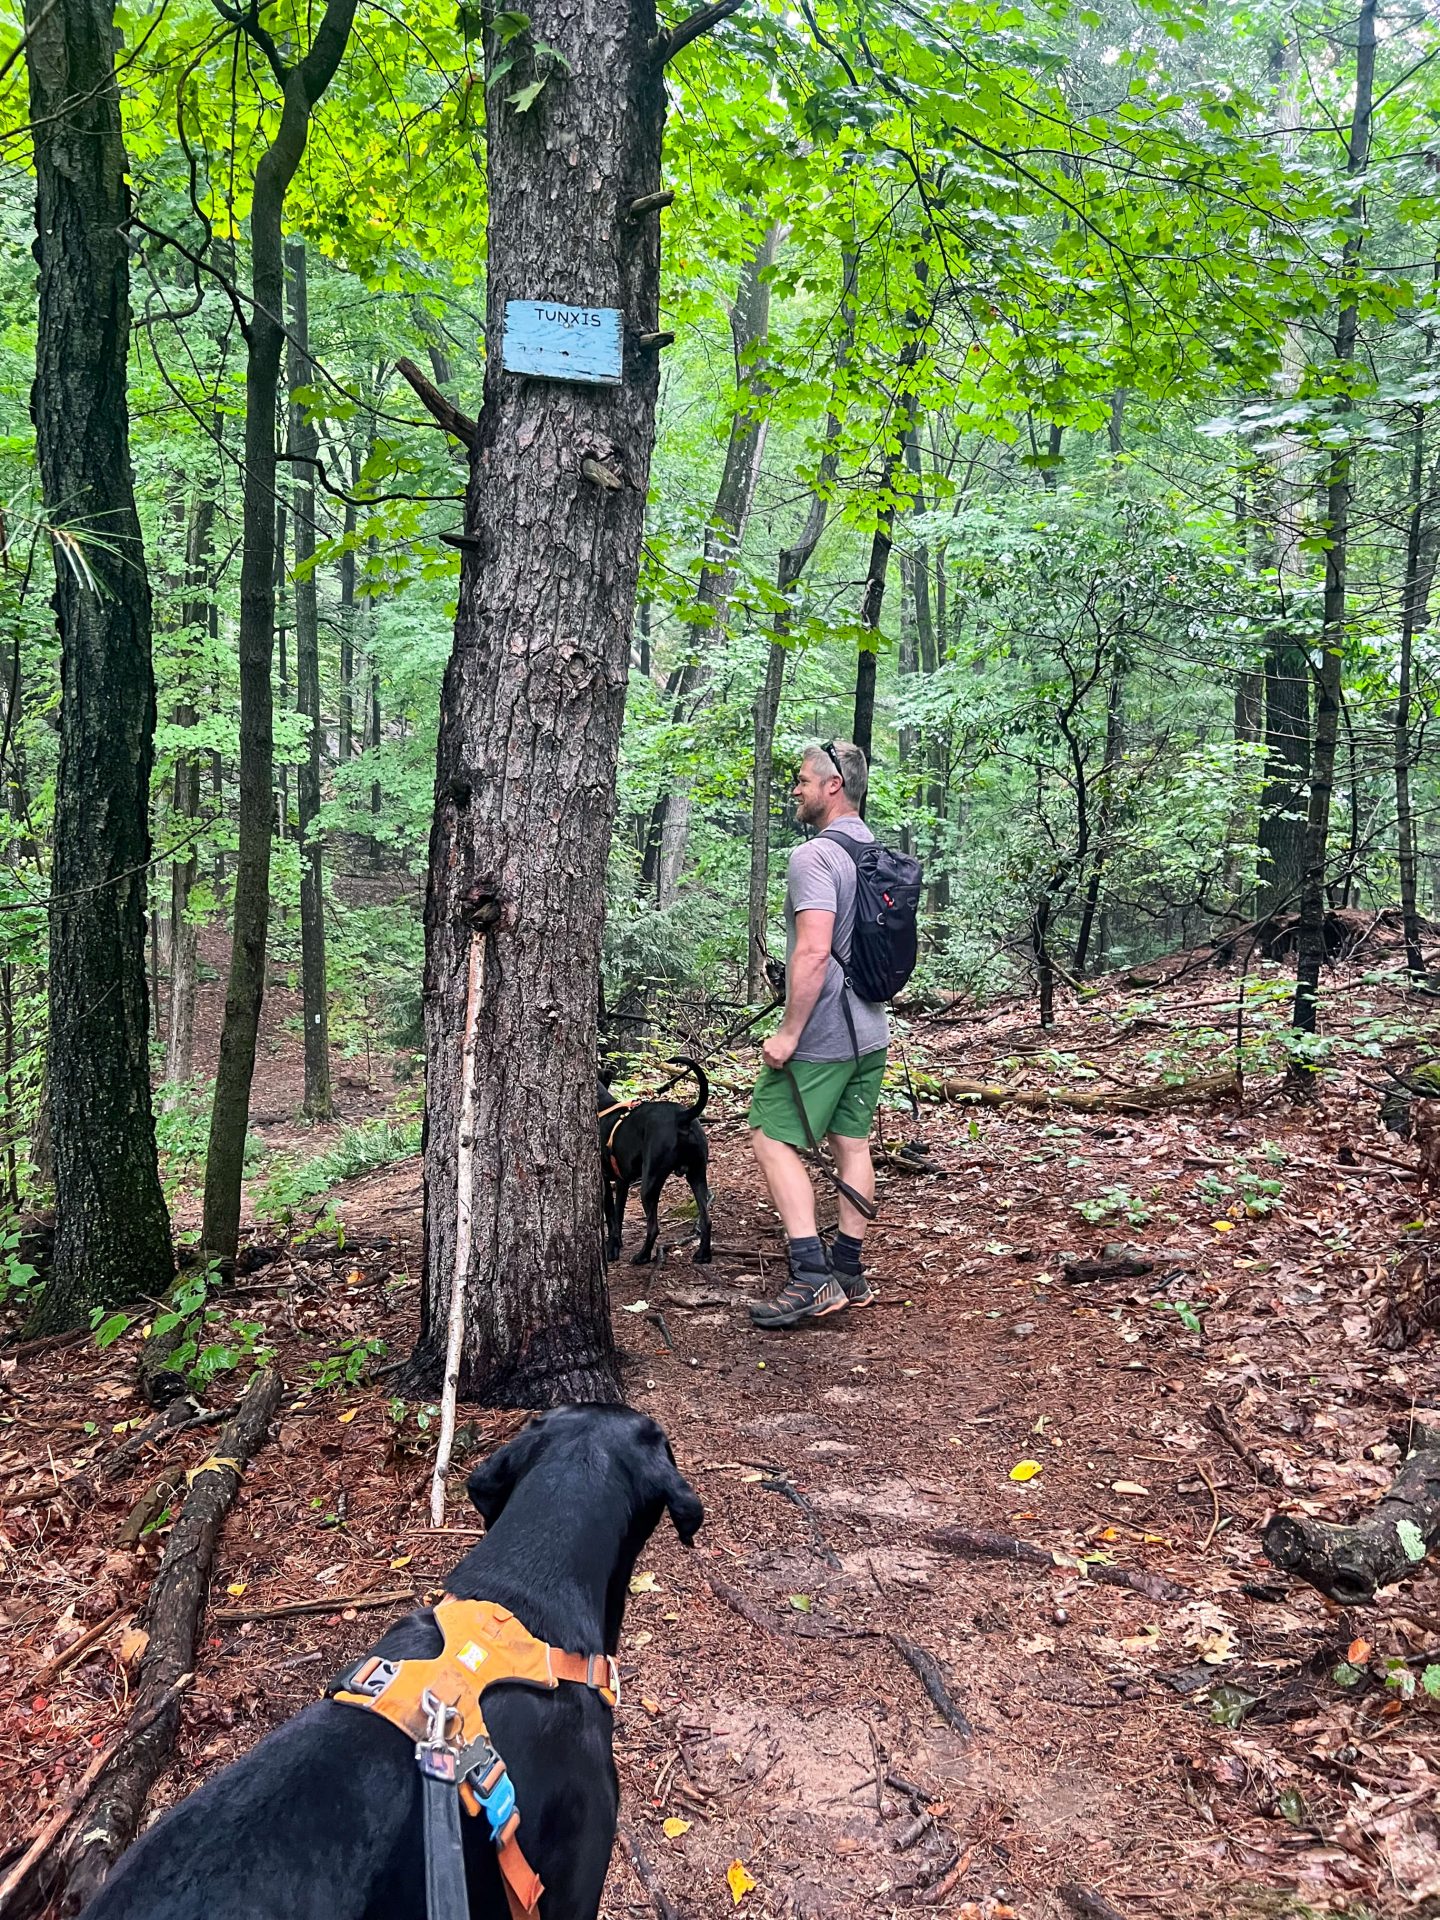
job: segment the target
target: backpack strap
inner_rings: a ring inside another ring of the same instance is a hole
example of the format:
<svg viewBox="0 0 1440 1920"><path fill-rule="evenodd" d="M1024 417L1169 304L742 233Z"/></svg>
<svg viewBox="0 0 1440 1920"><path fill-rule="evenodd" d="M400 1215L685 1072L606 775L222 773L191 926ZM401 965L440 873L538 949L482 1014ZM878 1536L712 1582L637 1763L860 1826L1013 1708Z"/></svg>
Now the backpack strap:
<svg viewBox="0 0 1440 1920"><path fill-rule="evenodd" d="M850 1038L855 1061L858 1067L860 1059L857 1033L849 1000L853 991L850 983L848 963L835 949L832 942L832 954L842 968L842 989L840 1004ZM815 838L841 846L850 857L853 869L858 868L859 855L857 845L851 836L826 829ZM854 911L858 916L858 875L857 871ZM852 918L852 949L854 936L854 923Z"/></svg>

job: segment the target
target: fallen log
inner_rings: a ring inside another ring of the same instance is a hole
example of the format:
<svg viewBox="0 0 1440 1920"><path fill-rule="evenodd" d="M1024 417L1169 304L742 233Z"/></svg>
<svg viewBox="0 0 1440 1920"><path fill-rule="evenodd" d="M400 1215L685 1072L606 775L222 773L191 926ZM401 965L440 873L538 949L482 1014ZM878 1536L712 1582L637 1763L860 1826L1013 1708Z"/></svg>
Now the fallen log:
<svg viewBox="0 0 1440 1920"><path fill-rule="evenodd" d="M916 1089L929 1097L951 1102L979 1104L996 1107L1013 1106L1032 1111L1047 1111L1054 1108L1084 1112L1154 1112L1190 1104L1239 1097L1239 1086L1232 1071L1145 1087L1121 1087L1083 1091L1066 1088L1032 1088L986 1083L951 1076L939 1081L927 1076L915 1076Z"/></svg>
<svg viewBox="0 0 1440 1920"><path fill-rule="evenodd" d="M953 1526L932 1530L927 1538L936 1547L960 1557L1009 1560L1015 1563L1078 1572L1095 1583L1127 1588L1160 1603L1188 1598L1184 1589L1157 1575L1100 1562L1084 1562L1077 1567L1066 1555L1058 1558L1050 1550L994 1531Z"/></svg>
<svg viewBox="0 0 1440 1920"><path fill-rule="evenodd" d="M1086 1284L1091 1282L1139 1278L1161 1268L1166 1271L1194 1266L1194 1251L1166 1248L1149 1250L1117 1244L1105 1246L1098 1255L1079 1255L1069 1260L1062 1260L1059 1269L1061 1279L1069 1284Z"/></svg>
<svg viewBox="0 0 1440 1920"><path fill-rule="evenodd" d="M1341 1606L1373 1603L1378 1590L1417 1573L1440 1538L1440 1425L1416 1429L1417 1450L1411 1454L1370 1517L1354 1525L1340 1525L1283 1513L1273 1514L1262 1532L1262 1548L1275 1567L1310 1584Z"/></svg>
<svg viewBox="0 0 1440 1920"><path fill-rule="evenodd" d="M268 1368L255 1375L217 1440L216 1451L195 1469L142 1616L149 1638L135 1687L135 1714L129 1729L84 1800L65 1838L52 1847L13 1900L11 1911L18 1914L63 1886L62 1912L75 1913L92 1898L137 1830L146 1798L169 1757L179 1724L179 1696L182 1679L193 1671L211 1564L220 1527L240 1488L246 1463L263 1443L284 1389L279 1373Z"/></svg>

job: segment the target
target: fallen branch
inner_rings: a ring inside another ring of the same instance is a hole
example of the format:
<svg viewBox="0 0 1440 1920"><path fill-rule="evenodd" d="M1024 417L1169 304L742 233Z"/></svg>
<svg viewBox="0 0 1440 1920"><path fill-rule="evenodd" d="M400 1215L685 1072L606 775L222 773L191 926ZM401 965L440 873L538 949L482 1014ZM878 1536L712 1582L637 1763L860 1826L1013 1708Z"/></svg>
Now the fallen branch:
<svg viewBox="0 0 1440 1920"><path fill-rule="evenodd" d="M84 1632L69 1646L42 1667L27 1684L27 1693L41 1693L47 1684L99 1641L122 1619L130 1612L130 1608L122 1606L111 1612Z"/></svg>
<svg viewBox="0 0 1440 1920"><path fill-rule="evenodd" d="M974 1730L966 1715L950 1694L938 1664L928 1652L897 1633L891 1632L886 1636L891 1645L920 1681L928 1697L946 1723L963 1738L972 1738Z"/></svg>
<svg viewBox="0 0 1440 1920"><path fill-rule="evenodd" d="M1178 1083L1144 1087L1079 1091L1063 1088L1029 1088L991 1084L952 1077L940 1081L916 1075L916 1089L934 1099L998 1107L1015 1106L1040 1112L1055 1108L1087 1112L1152 1112L1195 1103L1238 1097L1238 1087L1232 1071L1195 1077Z"/></svg>
<svg viewBox="0 0 1440 1920"><path fill-rule="evenodd" d="M1224 1409L1214 1402L1205 1409L1203 1417L1212 1430L1225 1442L1260 1483L1270 1485L1277 1483L1278 1475L1273 1467L1257 1458Z"/></svg>
<svg viewBox="0 0 1440 1920"><path fill-rule="evenodd" d="M422 372L413 361L403 357L396 361L396 368L410 385L423 405L443 430L469 448L473 448L478 434L477 422L457 409Z"/></svg>
<svg viewBox="0 0 1440 1920"><path fill-rule="evenodd" d="M290 1602L262 1608L217 1608L211 1616L219 1624L235 1624L319 1613L339 1613L349 1610L367 1610L391 1605L412 1604L418 1596L412 1591L399 1591Z"/></svg>
<svg viewBox="0 0 1440 1920"><path fill-rule="evenodd" d="M94 1895L137 1830L147 1795L169 1758L178 1726L180 1679L193 1671L213 1554L220 1527L241 1486L245 1464L264 1441L284 1389L280 1375L271 1368L256 1374L218 1439L216 1451L195 1470L148 1599L143 1621L150 1635L136 1685L137 1729L126 1739L85 1800L69 1840L53 1847L42 1871L47 1893L63 1882L68 1910L81 1907Z"/></svg>
<svg viewBox="0 0 1440 1920"><path fill-rule="evenodd" d="M1440 1541L1440 1429L1431 1427L1418 1429L1417 1446L1370 1517L1356 1525L1338 1525L1284 1513L1273 1514L1262 1532L1262 1548L1275 1567L1312 1585L1341 1606L1372 1603L1378 1590L1419 1572L1430 1550Z"/></svg>
<svg viewBox="0 0 1440 1920"><path fill-rule="evenodd" d="M819 1639L872 1638L881 1637L876 1629L848 1627L841 1623L830 1624L808 1621L798 1616L794 1620L783 1621L750 1600L716 1575L710 1574L707 1581L717 1598L752 1625L778 1637L794 1636Z"/></svg>
<svg viewBox="0 0 1440 1920"><path fill-rule="evenodd" d="M65 1827L100 1773L129 1745L141 1737L194 1680L193 1671L179 1676L151 1706L133 1718L116 1738L97 1755L74 1786L53 1811L21 1857L0 1882L0 1916L20 1909L17 1897L33 1868L44 1858L53 1842Z"/></svg>
<svg viewBox="0 0 1440 1920"><path fill-rule="evenodd" d="M662 1920L681 1920L678 1912L666 1893L653 1866L644 1852L638 1839L628 1827L622 1826L617 1830L620 1844L638 1879L648 1894Z"/></svg>
<svg viewBox="0 0 1440 1920"><path fill-rule="evenodd" d="M961 1557L1002 1560L1077 1573L1099 1584L1127 1588L1160 1603L1187 1598L1186 1591L1158 1575L1098 1562L1083 1562L1077 1566L1064 1556L1058 1558L1049 1550L998 1532L954 1526L933 1530L928 1537L932 1545Z"/></svg>
<svg viewBox="0 0 1440 1920"><path fill-rule="evenodd" d="M1091 1282L1138 1278L1160 1269L1170 1270L1193 1266L1195 1255L1190 1251L1166 1248L1149 1250L1117 1244L1106 1246L1098 1255L1082 1256L1061 1263L1059 1270L1061 1279L1070 1284L1086 1284Z"/></svg>

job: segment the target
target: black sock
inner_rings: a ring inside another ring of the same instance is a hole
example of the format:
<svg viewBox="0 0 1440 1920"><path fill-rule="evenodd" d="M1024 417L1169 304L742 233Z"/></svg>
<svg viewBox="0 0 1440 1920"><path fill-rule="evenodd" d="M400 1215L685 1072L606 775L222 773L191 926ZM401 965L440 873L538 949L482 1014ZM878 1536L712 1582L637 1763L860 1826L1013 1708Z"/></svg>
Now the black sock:
<svg viewBox="0 0 1440 1920"><path fill-rule="evenodd" d="M818 1236L791 1237L788 1242L789 1261L792 1267L806 1271L824 1273L828 1268L822 1243Z"/></svg>
<svg viewBox="0 0 1440 1920"><path fill-rule="evenodd" d="M863 1243L860 1238L841 1232L836 1235L832 1249L832 1264L836 1271L857 1276L862 1271L861 1256Z"/></svg>

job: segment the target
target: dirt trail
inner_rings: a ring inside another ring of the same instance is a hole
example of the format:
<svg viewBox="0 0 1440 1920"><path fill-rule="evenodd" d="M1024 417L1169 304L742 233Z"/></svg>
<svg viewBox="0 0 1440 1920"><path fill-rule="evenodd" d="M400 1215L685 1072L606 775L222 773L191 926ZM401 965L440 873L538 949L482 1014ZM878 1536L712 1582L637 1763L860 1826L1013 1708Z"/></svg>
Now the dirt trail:
<svg viewBox="0 0 1440 1920"><path fill-rule="evenodd" d="M718 1260L693 1268L677 1190L661 1269L617 1265L611 1276L629 1399L661 1419L708 1509L694 1552L657 1533L626 1621L618 1747L626 1820L684 1919L734 1912L726 1869L743 1862L745 1913L852 1917L930 1904L973 1920L1059 1914L1058 1888L1079 1881L1130 1917L1440 1911L1437 1711L1384 1685L1384 1664L1440 1648L1433 1572L1353 1616L1279 1580L1259 1553L1259 1529L1277 1496L1336 1518L1392 1477L1411 1408L1437 1399L1433 1343L1392 1354L1370 1340L1393 1249L1418 1214L1414 1184L1395 1168L1345 1166L1341 1149L1413 1154L1375 1130L1373 1096L1342 1084L1312 1116L1274 1101L1141 1119L928 1109L890 1129L923 1136L942 1174L889 1176L871 1265L881 1304L791 1336L757 1335L739 1301L775 1284L777 1236L748 1159L739 1104L717 1093L710 1120ZM377 1338L401 1357L413 1333L420 1223L418 1165L410 1161L341 1190L345 1250L288 1251L247 1280L246 1311L267 1326L292 1389L279 1437L259 1458L223 1538L203 1663L165 1790L172 1797L310 1697L393 1613L345 1607L365 1593L433 1590L467 1543L423 1525L431 1430L373 1385L299 1392L343 1337ZM112 1548L145 1471L83 1503L10 1504L38 1476L112 1447L111 1427L136 1417L133 1334L103 1355L85 1346L6 1369L1 1457L10 1589L0 1739L12 1834L25 1834L119 1718L125 1686L115 1634L36 1697L28 1682L69 1630L141 1594L157 1552L152 1534L138 1562ZM935 1064L1044 1077L1013 1013L928 1030L923 1043ZM1118 1240L1169 1251L1162 1268L1143 1278L1069 1286L1060 1257ZM1060 1555L1052 1569L953 1557L931 1535L955 1524L1018 1535ZM463 1466L514 1429L520 1416L477 1412L462 1435L448 1521L464 1529ZM1181 1597L1162 1601L1086 1578L1074 1562L1088 1553L1174 1583ZM1281 1485L1267 1490L1204 1420L1218 1400ZM895 1639L927 1654L970 1736L945 1723ZM618 1853L606 1912L648 1910L650 1896ZM1113 1005L1048 1038L1075 1057L1117 1022ZM244 1623L216 1615L334 1596L333 1612ZM1147 1071L1144 1032L1102 1060L1117 1078ZM1349 1647L1361 1680L1347 1690L1330 1677Z"/></svg>

